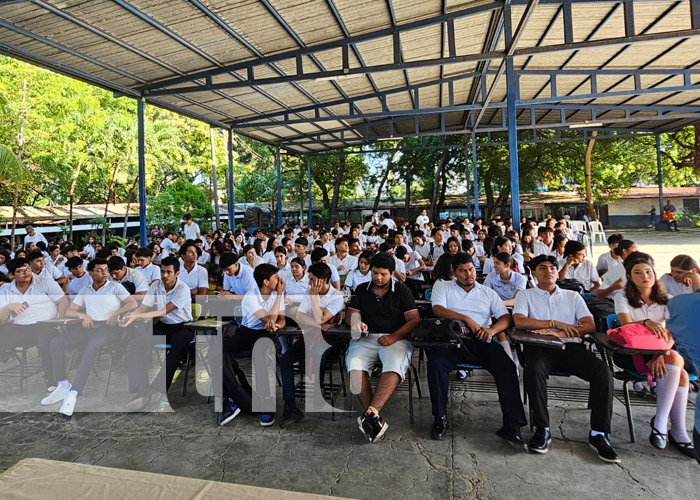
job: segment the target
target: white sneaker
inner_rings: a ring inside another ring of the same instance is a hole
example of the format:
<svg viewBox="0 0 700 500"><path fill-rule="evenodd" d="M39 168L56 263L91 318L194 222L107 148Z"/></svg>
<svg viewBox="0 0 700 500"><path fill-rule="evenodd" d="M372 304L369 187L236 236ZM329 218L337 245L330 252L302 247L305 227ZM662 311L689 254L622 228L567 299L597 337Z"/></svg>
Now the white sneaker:
<svg viewBox="0 0 700 500"><path fill-rule="evenodd" d="M44 405L50 405L64 400L70 391L70 383L67 388L61 385L58 385L57 388L44 398L42 399L41 404Z"/></svg>
<svg viewBox="0 0 700 500"><path fill-rule="evenodd" d="M77 398L76 394L68 394L63 401L61 408L59 409L59 413L64 415L68 417L71 417L73 413Z"/></svg>

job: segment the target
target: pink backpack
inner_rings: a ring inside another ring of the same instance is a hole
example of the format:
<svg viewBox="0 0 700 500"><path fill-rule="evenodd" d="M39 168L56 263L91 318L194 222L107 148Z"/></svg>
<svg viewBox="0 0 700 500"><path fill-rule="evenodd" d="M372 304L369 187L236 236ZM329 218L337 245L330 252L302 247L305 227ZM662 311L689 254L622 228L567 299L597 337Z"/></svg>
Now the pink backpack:
<svg viewBox="0 0 700 500"><path fill-rule="evenodd" d="M626 348L645 350L666 350L668 347L668 342L662 338L657 337L650 328L638 323L631 323L606 331L611 341Z"/></svg>

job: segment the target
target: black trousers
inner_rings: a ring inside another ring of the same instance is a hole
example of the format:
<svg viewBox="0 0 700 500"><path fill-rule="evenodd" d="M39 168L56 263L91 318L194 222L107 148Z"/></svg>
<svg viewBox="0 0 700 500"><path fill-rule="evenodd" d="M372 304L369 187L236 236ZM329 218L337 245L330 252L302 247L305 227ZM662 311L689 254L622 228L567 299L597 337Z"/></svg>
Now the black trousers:
<svg viewBox="0 0 700 500"><path fill-rule="evenodd" d="M469 361L479 363L494 377L497 388L503 419L503 427L510 431L517 431L527 423L520 395L516 366L500 345L494 341L487 343L475 339L469 346L472 354ZM449 372L455 368L458 364L466 362L466 352L462 349L441 347L428 349L427 373L433 416L438 417L446 416L448 399Z"/></svg>
<svg viewBox="0 0 700 500"><path fill-rule="evenodd" d="M280 359L280 367L282 382L283 397L284 401L290 401L295 399L294 364L298 362L304 363L306 356L306 345L303 337L292 344ZM321 357L319 379L321 384L324 379L326 360L329 355L334 354L341 353L345 344L345 340L330 340L326 339L326 341L331 347L326 350Z"/></svg>
<svg viewBox="0 0 700 500"><path fill-rule="evenodd" d="M50 348L51 340L60 332L52 325L33 324L29 325L20 325L12 323L8 323L0 325L0 351L11 351L18 347L38 347L44 373L44 378L48 385L52 382L53 374L53 366L51 361Z"/></svg>
<svg viewBox="0 0 700 500"><path fill-rule="evenodd" d="M581 344L568 344L564 350L559 350L543 347L525 346L524 351L525 372L525 387L533 413L533 425L540 428L549 427L549 416L547 404L547 380L550 372L561 372L571 374L590 383L591 429L599 432L610 433L613 404L613 377L607 365Z"/></svg>
<svg viewBox="0 0 700 500"><path fill-rule="evenodd" d="M252 413L252 389L246 377L233 355L248 351L252 352L256 342L263 338L274 339L267 330L255 330L242 326L237 328L235 334L224 337L222 347L224 355L224 366L222 372L222 380L223 396L232 398L244 413ZM253 363L257 381L267 380L268 375L267 364ZM258 396L263 398L270 395L264 389L270 385L263 382L260 386L263 390Z"/></svg>
<svg viewBox="0 0 700 500"><path fill-rule="evenodd" d="M173 324L166 324L158 322L153 325L152 335L145 332L130 342L127 347L127 365L129 384L129 392L134 393L144 392L152 389L161 392L164 387L167 393L180 362L185 356L194 337L193 331L183 323ZM165 364L161 369L152 383L149 382L148 369L149 352L153 349L155 344L167 343L171 346L166 355ZM167 338L165 342L153 338L154 335L163 335Z"/></svg>

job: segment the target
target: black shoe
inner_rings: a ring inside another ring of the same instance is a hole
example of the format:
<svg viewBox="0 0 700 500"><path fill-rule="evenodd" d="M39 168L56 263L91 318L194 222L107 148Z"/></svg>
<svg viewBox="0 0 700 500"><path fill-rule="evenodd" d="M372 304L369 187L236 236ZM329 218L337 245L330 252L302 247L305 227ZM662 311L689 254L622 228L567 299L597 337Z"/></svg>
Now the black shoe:
<svg viewBox="0 0 700 500"><path fill-rule="evenodd" d="M651 422L650 420L651 433L649 437L649 440L652 445L653 446L658 449L665 449L666 445L667 438L667 434L661 432L655 428L655 417L652 417Z"/></svg>
<svg viewBox="0 0 700 500"><path fill-rule="evenodd" d="M611 444L606 434L600 434L595 436L589 435L589 443L590 447L597 451L599 460L609 463L620 463L621 461Z"/></svg>
<svg viewBox="0 0 700 500"><path fill-rule="evenodd" d="M223 426L232 421L235 417L239 415L241 411L232 398L223 398L222 402L223 406L223 410L219 417L219 425Z"/></svg>
<svg viewBox="0 0 700 500"><path fill-rule="evenodd" d="M547 453L551 442L551 435L550 431L545 428L536 428L535 432L528 446L528 451L543 454Z"/></svg>
<svg viewBox="0 0 700 500"><path fill-rule="evenodd" d="M288 410L283 414L283 418L280 427L282 428L286 428L302 420L305 416L302 411L295 407Z"/></svg>
<svg viewBox="0 0 700 500"><path fill-rule="evenodd" d="M447 432L449 424L445 415L441 417L435 417L431 429L430 435L431 439L436 440L443 440Z"/></svg>
<svg viewBox="0 0 700 500"><path fill-rule="evenodd" d="M497 436L504 440L514 448L521 451L526 449L525 443L522 439L519 428L517 431L509 431L502 427L496 433Z"/></svg>
<svg viewBox="0 0 700 500"><path fill-rule="evenodd" d="M692 442L679 442L675 440L672 434L669 434L668 439L671 445L675 448L682 454L690 458L696 458L696 452L694 446Z"/></svg>
<svg viewBox="0 0 700 500"><path fill-rule="evenodd" d="M463 381L467 379L468 377L469 376L467 371L465 370L458 370L456 374L456 380L461 381Z"/></svg>
<svg viewBox="0 0 700 500"><path fill-rule="evenodd" d="M700 450L700 432L698 432L697 428L693 428L693 439L694 447L696 451L696 458L699 464L700 464L700 452L697 451Z"/></svg>
<svg viewBox="0 0 700 500"><path fill-rule="evenodd" d="M358 422L363 433L371 443L378 441L384 434L388 428L388 425L380 415L375 413L368 409L365 413L358 418Z"/></svg>

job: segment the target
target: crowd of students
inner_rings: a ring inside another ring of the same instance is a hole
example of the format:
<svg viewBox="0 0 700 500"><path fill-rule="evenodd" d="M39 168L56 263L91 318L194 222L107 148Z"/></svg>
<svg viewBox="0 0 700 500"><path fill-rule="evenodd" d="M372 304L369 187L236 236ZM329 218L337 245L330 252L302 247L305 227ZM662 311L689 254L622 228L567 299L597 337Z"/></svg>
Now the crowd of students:
<svg viewBox="0 0 700 500"><path fill-rule="evenodd" d="M291 312L303 332L306 325L319 324L330 347L323 356L344 354L351 384L363 407L357 425L371 443L381 439L389 426L380 413L409 370L414 349L411 336L422 320L415 300L430 300L434 317L461 320L474 336L469 356L494 376L503 418L497 435L516 448L546 454L551 443L546 384L551 372L567 372L590 383L590 444L602 461L617 464L620 460L610 441L613 401L613 377L609 367L582 343L583 337L596 331L598 321L585 300L607 303L622 324L640 323L665 340L671 353L664 356L615 356L615 365L654 378L657 408L650 425L650 444L661 449L668 443L685 456L695 457L694 443L685 426L689 382L700 354L698 336L691 321L691 306L700 300L700 269L692 256L680 255L671 261L671 273L657 278L652 257L618 233L608 237L609 248L594 264L564 219L548 218L538 226L523 218L520 231L514 231L510 219L430 221L424 210L414 223L397 224L388 213L369 216L364 225L347 222L329 228L284 225L275 231L202 231L189 215L180 234L152 228L147 247L104 245L90 238L82 248L63 241L50 242L28 225L24 245L13 252L7 241L0 253L0 354L19 345L38 345L49 392L42 405L62 404L58 412L71 417L100 350L121 338L123 328L139 320L157 319L152 333L165 335L169 346L164 366L151 382L148 353L155 343L149 334L135 337L126 346L131 411L145 410L159 398L158 387L168 389L192 342L192 306L200 295L216 294L240 304L239 321L222 340L227 355L223 372L223 408L218 421L224 426L242 413L253 414L253 390L234 358L286 326ZM466 350L433 347L428 349L427 375L434 420L429 435L442 440L448 431L447 407L450 372L465 361ZM283 398L282 427L293 425L305 416L295 401L295 364L304 363L307 339L285 342L280 360ZM505 333L512 327L553 335L567 341L563 351L526 345L519 360ZM527 445L520 434L527 421L518 389L521 364L535 431ZM63 316L79 320L79 326L58 334L42 325L42 321ZM71 382L66 374L65 351L82 347L81 367ZM357 334L347 343L326 334L343 321ZM277 413L273 409L256 415L262 426L274 425ZM374 390L370 384L370 375L379 361L383 370ZM694 430L695 445L700 437Z"/></svg>

